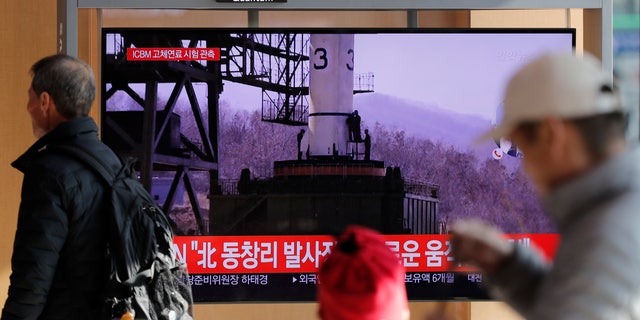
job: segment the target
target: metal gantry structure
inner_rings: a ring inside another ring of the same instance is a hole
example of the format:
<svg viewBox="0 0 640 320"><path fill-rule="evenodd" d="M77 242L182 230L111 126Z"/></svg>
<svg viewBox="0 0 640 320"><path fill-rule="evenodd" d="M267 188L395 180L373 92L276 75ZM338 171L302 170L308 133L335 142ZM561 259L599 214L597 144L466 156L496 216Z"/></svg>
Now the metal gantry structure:
<svg viewBox="0 0 640 320"><path fill-rule="evenodd" d="M198 32L172 29L160 34L152 30L114 29L105 31L113 43L103 44L109 49L103 62L103 140L121 153L140 159L140 176L144 186L151 191L153 187L154 171L173 172L172 182L162 208L167 212L172 209L180 183L184 184L200 234L207 230L206 216L201 208L193 182L192 171L205 171L209 173L210 188L218 187L218 136L219 96L223 89L223 80L230 81L261 88L263 93L263 120L288 125L306 125L308 116L308 56L304 54L308 44L308 35L269 33ZM158 47L167 48L180 48L184 46L192 48L203 46L220 48L220 61L168 61L144 62L126 61L126 49L131 47L144 48ZM197 127L197 136L187 136L179 131L180 121L174 111L179 97L184 90L187 95L193 120ZM135 108L118 106L109 101L119 92L123 92L135 102ZM207 88L206 103L204 109L194 87L194 83L205 83ZM169 85L172 89L166 103L159 103L158 94L162 85ZM144 97L134 89L135 85L144 85Z"/></svg>
<svg viewBox="0 0 640 320"><path fill-rule="evenodd" d="M262 88L262 120L289 125L307 125L309 103L307 98L309 94L308 79L308 44L309 40L307 35L300 33L235 33L230 36L236 42L224 50L226 58L223 73L226 80Z"/></svg>

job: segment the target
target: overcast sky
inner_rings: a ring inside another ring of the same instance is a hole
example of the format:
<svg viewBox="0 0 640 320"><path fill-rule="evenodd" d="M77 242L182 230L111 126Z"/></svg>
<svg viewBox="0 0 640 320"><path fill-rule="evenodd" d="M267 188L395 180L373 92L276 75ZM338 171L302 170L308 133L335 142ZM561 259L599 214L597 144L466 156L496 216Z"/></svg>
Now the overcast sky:
<svg viewBox="0 0 640 320"><path fill-rule="evenodd" d="M463 34L437 33L435 34L360 34L355 36L355 73L373 72L375 79L375 92L382 93L418 101L463 113L475 114L492 120L496 111L496 106L500 104L503 89L509 77L517 68L542 52L557 51L571 52L571 34ZM228 101L236 108L254 109L260 105L261 97L260 90L237 84L227 84L221 98Z"/></svg>
<svg viewBox="0 0 640 320"><path fill-rule="evenodd" d="M571 33L522 33L518 34L496 33L387 33L385 34L356 34L354 40L355 62L354 74L373 72L375 79L375 92L391 95L432 105L462 113L479 115L487 119L495 119L496 107L500 105L504 87L510 76L523 64L544 52L572 52ZM262 97L261 89L227 82L221 97L237 109L260 110Z"/></svg>
<svg viewBox="0 0 640 320"><path fill-rule="evenodd" d="M373 71L375 75L375 91L436 105L463 113L477 114L487 118L494 117L496 106L500 103L506 81L517 68L542 52L564 50L571 53L571 36L556 34L399 34L387 35L358 35L355 41L356 63L356 72Z"/></svg>

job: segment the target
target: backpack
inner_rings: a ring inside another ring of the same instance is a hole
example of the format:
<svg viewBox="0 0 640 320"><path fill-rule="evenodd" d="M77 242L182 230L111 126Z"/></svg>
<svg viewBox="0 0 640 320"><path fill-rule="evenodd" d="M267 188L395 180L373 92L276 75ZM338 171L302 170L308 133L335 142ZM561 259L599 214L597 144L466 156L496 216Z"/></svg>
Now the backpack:
<svg viewBox="0 0 640 320"><path fill-rule="evenodd" d="M193 301L186 266L176 259L173 247L173 234L166 216L137 178L132 159L125 160L119 172L114 173L112 169L91 153L78 146L66 145L58 145L53 148L73 157L89 167L105 181L110 188L106 193L106 209L109 233L107 249L109 264L108 277L105 289L104 319L113 319L184 320L193 320Z"/></svg>

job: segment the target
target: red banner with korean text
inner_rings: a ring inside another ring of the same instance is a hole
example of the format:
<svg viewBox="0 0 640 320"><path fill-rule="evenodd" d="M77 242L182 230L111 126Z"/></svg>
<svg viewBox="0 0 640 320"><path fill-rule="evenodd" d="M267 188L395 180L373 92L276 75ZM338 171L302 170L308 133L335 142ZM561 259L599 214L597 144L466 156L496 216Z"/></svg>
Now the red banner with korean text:
<svg viewBox="0 0 640 320"><path fill-rule="evenodd" d="M178 236L173 239L177 256L182 261L187 263L189 272L193 274L286 273L315 273L320 265L331 251L336 241L332 236L314 235L310 236L289 235L285 236ZM448 235L384 235L388 246L397 256L408 272L471 271L468 267L451 265L454 263ZM559 240L559 234L512 234L504 236L510 241L516 242L522 246L536 248L548 261L554 256Z"/></svg>
<svg viewBox="0 0 640 320"><path fill-rule="evenodd" d="M197 60L214 61L220 61L220 48L127 48L127 61L193 61Z"/></svg>

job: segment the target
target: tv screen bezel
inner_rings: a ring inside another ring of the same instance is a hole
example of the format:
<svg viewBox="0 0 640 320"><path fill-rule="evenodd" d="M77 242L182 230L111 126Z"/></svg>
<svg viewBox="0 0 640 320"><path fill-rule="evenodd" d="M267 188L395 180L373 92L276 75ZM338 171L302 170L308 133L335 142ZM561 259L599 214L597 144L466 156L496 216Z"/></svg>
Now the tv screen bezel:
<svg viewBox="0 0 640 320"><path fill-rule="evenodd" d="M120 32L163 33L183 34L209 32L224 33L304 33L327 34L375 34L379 33L390 34L571 34L571 45L575 55L576 49L576 28L570 28L337 28L333 27L299 28L295 27L289 28L253 28L247 27L219 28L215 27L211 28L170 27L144 28L117 27L113 28L109 27L101 29L101 51L100 56L104 69L104 57L107 46L107 34ZM280 302L303 301L314 301L308 297L301 300L289 299L233 300L203 300L195 299L199 302L217 302L221 303L238 302ZM488 296L482 295L463 297L457 295L432 298L427 300L457 300L462 298L472 300L488 300ZM102 114L106 114L106 102L104 98L106 91L106 83L102 82L102 97L101 108ZM413 301L424 301L424 299L419 300L411 299ZM103 117L102 121L107 118Z"/></svg>

